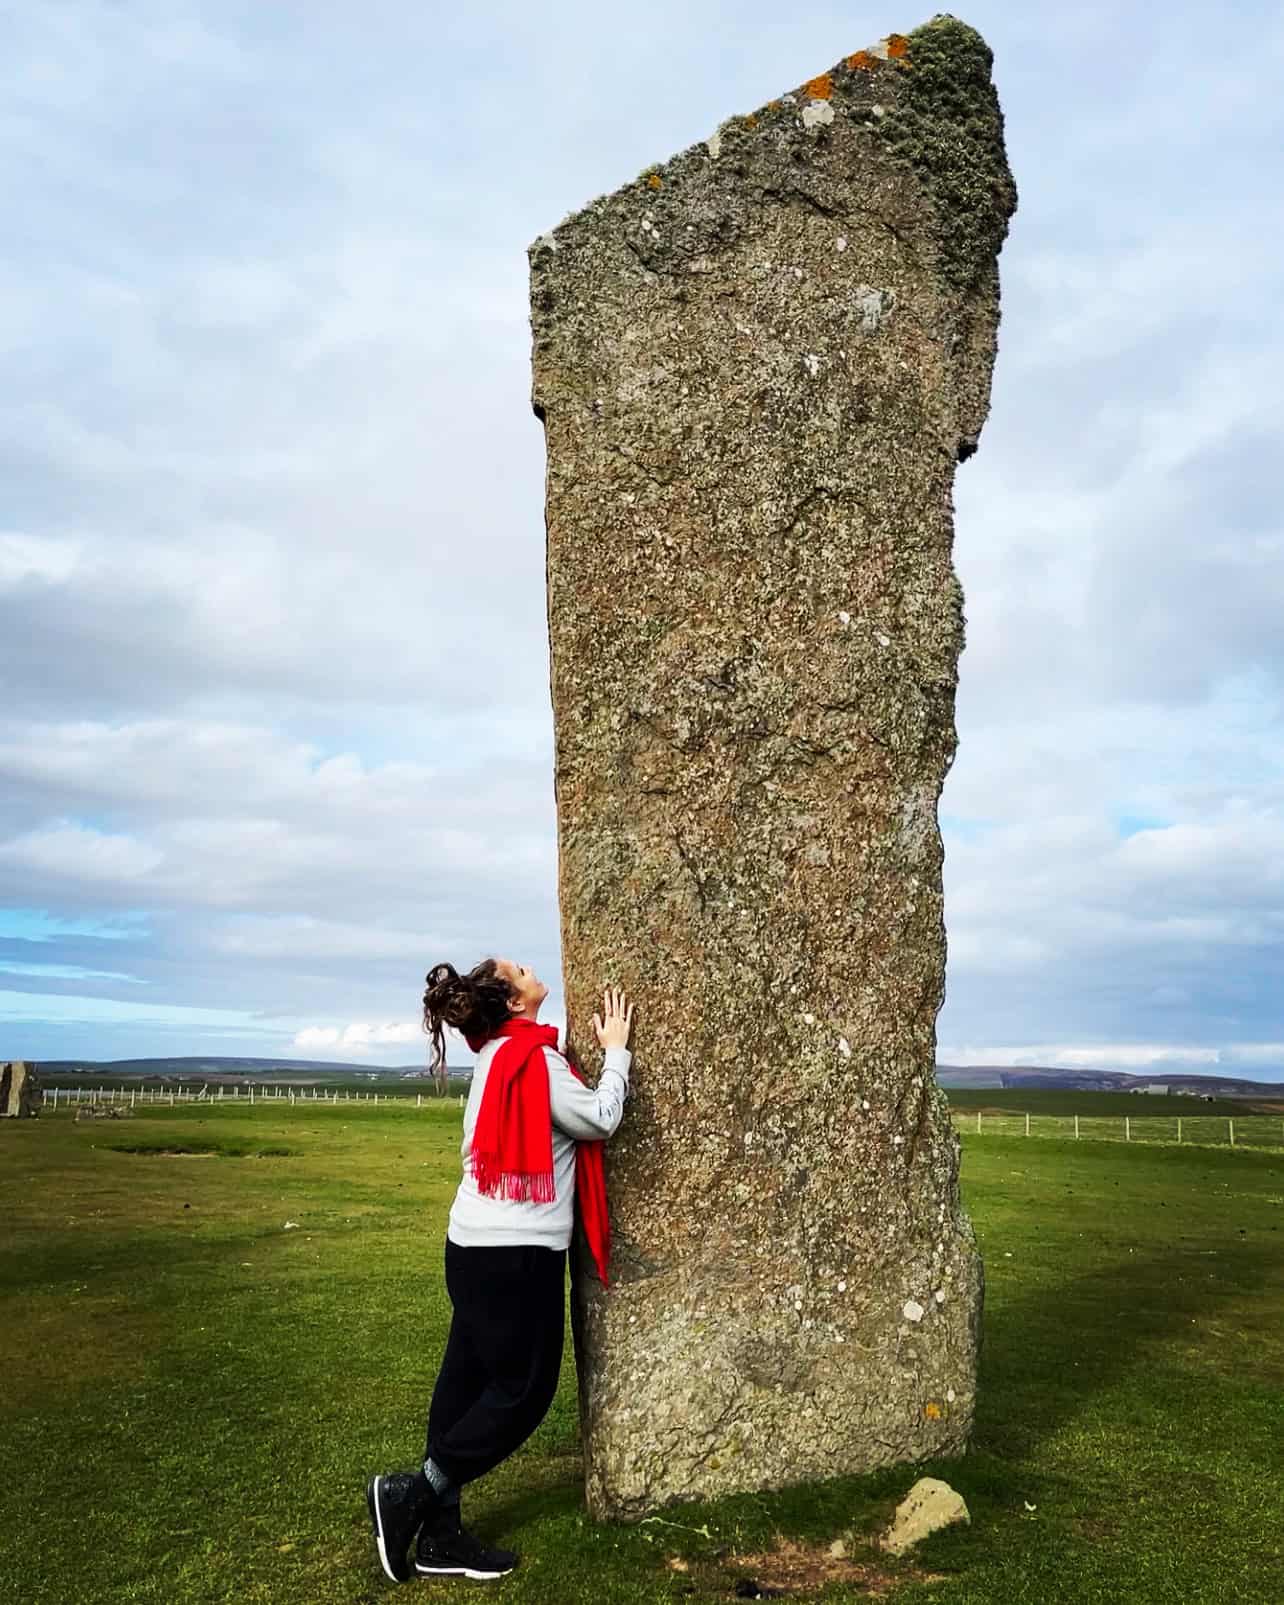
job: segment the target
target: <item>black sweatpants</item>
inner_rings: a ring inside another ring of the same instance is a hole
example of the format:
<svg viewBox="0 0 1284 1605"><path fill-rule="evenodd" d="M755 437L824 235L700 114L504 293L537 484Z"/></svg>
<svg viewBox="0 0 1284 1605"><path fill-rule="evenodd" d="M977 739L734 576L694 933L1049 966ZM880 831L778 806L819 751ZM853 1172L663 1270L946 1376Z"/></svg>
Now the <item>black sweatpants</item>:
<svg viewBox="0 0 1284 1605"><path fill-rule="evenodd" d="M447 1238L445 1250L446 1287L453 1307L451 1328L428 1415L426 1454L457 1486L478 1479L508 1457L531 1435L547 1413L557 1389L564 1342L564 1293L566 1252L535 1245L460 1247Z"/></svg>

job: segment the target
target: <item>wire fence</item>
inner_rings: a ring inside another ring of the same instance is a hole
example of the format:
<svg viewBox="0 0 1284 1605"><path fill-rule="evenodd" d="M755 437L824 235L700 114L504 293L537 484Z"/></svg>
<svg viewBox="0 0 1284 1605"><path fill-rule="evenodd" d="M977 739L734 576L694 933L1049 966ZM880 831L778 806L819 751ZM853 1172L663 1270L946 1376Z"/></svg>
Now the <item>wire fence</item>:
<svg viewBox="0 0 1284 1605"><path fill-rule="evenodd" d="M956 1128L965 1134L979 1135L1018 1136L1157 1144L1284 1149L1284 1117L1271 1115L1221 1116L1103 1116L955 1111L953 1117Z"/></svg>
<svg viewBox="0 0 1284 1605"><path fill-rule="evenodd" d="M317 1104L367 1106L410 1105L413 1096L414 1107L433 1106L466 1101L455 1093L391 1092L387 1091L273 1086L247 1087L223 1085L173 1088L50 1087L44 1090L44 1107L49 1110L95 1106L104 1108L235 1104Z"/></svg>
<svg viewBox="0 0 1284 1605"><path fill-rule="evenodd" d="M953 1110L955 1128L968 1135L1017 1136L1150 1144L1284 1149L1284 1117L1269 1115L1221 1116L1063 1115ZM454 1092L436 1093L275 1086L249 1087L223 1085L173 1088L45 1088L45 1109L93 1106L100 1108L244 1104L368 1107L390 1106L438 1107L448 1103L464 1104L467 1098Z"/></svg>

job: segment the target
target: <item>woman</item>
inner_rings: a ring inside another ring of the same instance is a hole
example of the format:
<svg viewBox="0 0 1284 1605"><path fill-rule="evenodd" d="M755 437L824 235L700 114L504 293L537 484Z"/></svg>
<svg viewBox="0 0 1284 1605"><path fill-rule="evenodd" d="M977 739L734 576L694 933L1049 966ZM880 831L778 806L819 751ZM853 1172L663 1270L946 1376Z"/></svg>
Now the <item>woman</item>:
<svg viewBox="0 0 1284 1605"><path fill-rule="evenodd" d="M606 1281L609 1236L600 1144L619 1124L628 1087L632 1006L618 987L604 990L602 1013L592 1019L606 1062L598 1087L586 1086L557 1048L556 1028L538 1025L538 1012L548 990L531 969L504 959L486 959L463 977L445 963L428 972L422 1015L434 1047L434 1071L444 1069L444 1027L461 1031L477 1058L464 1119L463 1174L450 1214L445 1247L445 1277L454 1315L431 1403L423 1465L418 1471L371 1477L366 1493L382 1566L389 1577L402 1582L412 1574L407 1552L417 1532L415 1573L493 1579L513 1570L516 1554L483 1546L461 1526L459 1490L505 1460L542 1422L557 1389L564 1339L565 1267L576 1201L598 1274Z"/></svg>

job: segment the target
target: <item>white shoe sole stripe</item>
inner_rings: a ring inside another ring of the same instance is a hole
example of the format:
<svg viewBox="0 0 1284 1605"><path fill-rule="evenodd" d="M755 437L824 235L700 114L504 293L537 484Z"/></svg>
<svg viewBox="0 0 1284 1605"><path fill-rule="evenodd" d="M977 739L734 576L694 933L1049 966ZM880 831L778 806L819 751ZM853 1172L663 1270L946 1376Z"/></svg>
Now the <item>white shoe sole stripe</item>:
<svg viewBox="0 0 1284 1605"><path fill-rule="evenodd" d="M387 1576L394 1582L400 1581L389 1562L382 1523L379 1496L380 1477L376 1476L373 1481L373 1497L372 1501L375 1517L378 1550L382 1566Z"/></svg>
<svg viewBox="0 0 1284 1605"><path fill-rule="evenodd" d="M424 1566L416 1561L415 1571L421 1575L461 1576L473 1580L494 1580L510 1574L512 1569L488 1571L461 1566Z"/></svg>

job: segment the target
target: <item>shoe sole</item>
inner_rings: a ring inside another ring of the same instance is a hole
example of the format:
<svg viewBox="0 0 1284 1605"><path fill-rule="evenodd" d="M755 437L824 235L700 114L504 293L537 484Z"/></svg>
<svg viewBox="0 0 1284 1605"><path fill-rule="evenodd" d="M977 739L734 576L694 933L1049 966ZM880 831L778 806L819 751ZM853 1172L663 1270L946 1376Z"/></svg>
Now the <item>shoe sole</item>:
<svg viewBox="0 0 1284 1605"><path fill-rule="evenodd" d="M515 1569L511 1567L503 1570L484 1570L460 1566L424 1566L416 1561L415 1570L419 1576L460 1576L472 1580L496 1580L510 1574Z"/></svg>
<svg viewBox="0 0 1284 1605"><path fill-rule="evenodd" d="M375 1532L378 1551L382 1567L386 1574L392 1581L400 1583L408 1579L409 1573L398 1574L391 1565L385 1540L378 1497L378 1486L381 1479L376 1475L369 1479L367 1487L367 1502Z"/></svg>

